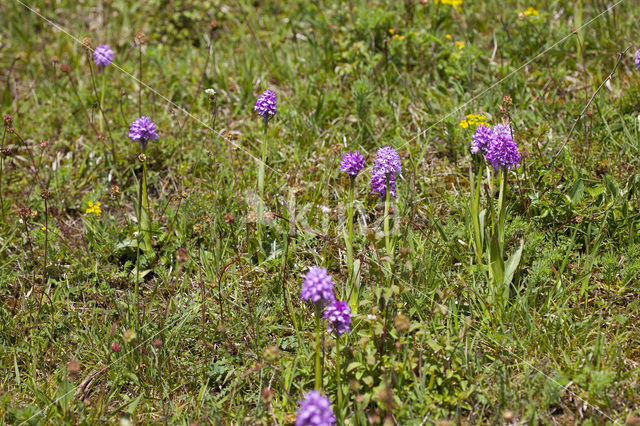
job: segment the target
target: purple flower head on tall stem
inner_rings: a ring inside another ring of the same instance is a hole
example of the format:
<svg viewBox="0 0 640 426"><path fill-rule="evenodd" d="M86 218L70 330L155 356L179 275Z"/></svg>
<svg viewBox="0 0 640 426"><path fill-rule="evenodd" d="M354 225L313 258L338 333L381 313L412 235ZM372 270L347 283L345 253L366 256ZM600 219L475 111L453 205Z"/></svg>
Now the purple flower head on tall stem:
<svg viewBox="0 0 640 426"><path fill-rule="evenodd" d="M340 171L347 173L351 177L355 177L364 167L365 158L357 151L345 154L344 153L340 166Z"/></svg>
<svg viewBox="0 0 640 426"><path fill-rule="evenodd" d="M475 154L479 153L485 156L487 152L491 143L494 138L495 132L490 126L486 125L478 125L475 133L473 136L473 141L471 147L471 152Z"/></svg>
<svg viewBox="0 0 640 426"><path fill-rule="evenodd" d="M328 331L330 332L335 331L336 335L340 336L346 332L350 332L350 326L352 321L351 316L351 311L347 303L343 301L336 300L326 307L323 316L324 319L328 319L329 323Z"/></svg>
<svg viewBox="0 0 640 426"><path fill-rule="evenodd" d="M484 158L489 162L490 162L494 170L502 169L507 170L518 167L521 159L517 144L514 142L511 129L508 125L498 124L493 129L494 133L494 137Z"/></svg>
<svg viewBox="0 0 640 426"><path fill-rule="evenodd" d="M373 194L377 194L382 198L386 197L387 185L387 175L379 172L374 171L371 176L370 187ZM396 198L396 179L394 174L389 174L389 186L390 196Z"/></svg>
<svg viewBox="0 0 640 426"><path fill-rule="evenodd" d="M114 58L114 53L107 44L97 46L94 50L93 55L94 62L98 68L102 69L111 64Z"/></svg>
<svg viewBox="0 0 640 426"><path fill-rule="evenodd" d="M636 53L635 63L636 67L636 70L640 69L640 49L638 49Z"/></svg>
<svg viewBox="0 0 640 426"><path fill-rule="evenodd" d="M374 166L374 171L385 174L401 174L401 164L399 155L395 149L391 147L388 146L378 149Z"/></svg>
<svg viewBox="0 0 640 426"><path fill-rule="evenodd" d="M396 197L396 176L401 173L401 164L399 155L394 148L388 146L378 149L371 178L370 185L372 192L379 195L381 197L385 197L387 190L387 178L388 180L389 192L391 196Z"/></svg>
<svg viewBox="0 0 640 426"><path fill-rule="evenodd" d="M142 116L138 118L131 124L128 136L135 142L139 142L144 150L146 145L149 140L155 140L159 138L159 137L156 131L156 127L155 123L150 120L148 116Z"/></svg>
<svg viewBox="0 0 640 426"><path fill-rule="evenodd" d="M319 392L312 390L304 395L304 400L298 402L299 406L298 410L296 412L296 419L295 426L331 426L335 424L336 420L332 409L330 400L326 397L322 396Z"/></svg>
<svg viewBox="0 0 640 426"><path fill-rule="evenodd" d="M265 123L277 114L277 103L276 94L269 90L265 90L258 98L255 105L254 110L259 116L264 117Z"/></svg>
<svg viewBox="0 0 640 426"><path fill-rule="evenodd" d="M300 297L302 300L310 302L314 304L324 306L331 303L335 300L334 291L334 284L331 277L327 272L327 268L321 268L313 266L309 269L307 273L301 290Z"/></svg>

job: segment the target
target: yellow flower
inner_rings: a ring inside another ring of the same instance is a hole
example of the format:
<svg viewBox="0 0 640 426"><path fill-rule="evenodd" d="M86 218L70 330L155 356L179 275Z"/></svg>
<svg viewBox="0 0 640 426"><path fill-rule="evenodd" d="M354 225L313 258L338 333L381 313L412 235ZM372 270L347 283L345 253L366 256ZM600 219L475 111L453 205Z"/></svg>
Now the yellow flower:
<svg viewBox="0 0 640 426"><path fill-rule="evenodd" d="M525 11L522 13L526 16L539 16L539 12L535 9L532 7L530 7Z"/></svg>
<svg viewBox="0 0 640 426"><path fill-rule="evenodd" d="M94 205L94 203L89 201L90 202L87 202L88 207L85 211L86 214L95 214L96 216L100 216L101 214L101 204L98 200Z"/></svg>
<svg viewBox="0 0 640 426"><path fill-rule="evenodd" d="M445 38L448 40L451 40L452 36L450 34L446 34Z"/></svg>
<svg viewBox="0 0 640 426"><path fill-rule="evenodd" d="M46 231L47 231L47 230L46 226L42 226L41 229L41 230Z"/></svg>
<svg viewBox="0 0 640 426"><path fill-rule="evenodd" d="M483 116L479 114L470 114L466 116L466 119L462 120L459 124L460 127L466 129L473 126L474 127L480 125L485 125L489 124L486 118Z"/></svg>
<svg viewBox="0 0 640 426"><path fill-rule="evenodd" d="M390 29L389 30L389 34L392 35L395 33L394 29L392 28Z"/></svg>
<svg viewBox="0 0 640 426"><path fill-rule="evenodd" d="M463 2L463 0L434 0L435 5L436 4L443 4L452 6L457 12L461 12L462 10L461 6Z"/></svg>
<svg viewBox="0 0 640 426"><path fill-rule="evenodd" d="M455 44L457 48L461 50L464 49L465 45L465 42L463 41L456 41Z"/></svg>

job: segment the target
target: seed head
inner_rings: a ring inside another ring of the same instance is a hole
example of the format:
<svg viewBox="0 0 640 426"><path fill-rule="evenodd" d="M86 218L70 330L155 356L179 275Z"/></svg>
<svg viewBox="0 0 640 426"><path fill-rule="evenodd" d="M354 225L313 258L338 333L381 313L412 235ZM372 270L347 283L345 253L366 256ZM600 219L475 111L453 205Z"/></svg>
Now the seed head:
<svg viewBox="0 0 640 426"><path fill-rule="evenodd" d="M5 127L8 127L12 125L14 117L10 114L6 114L3 116L3 120Z"/></svg>
<svg viewBox="0 0 640 426"><path fill-rule="evenodd" d="M121 191L119 186L118 185L114 185L110 188L109 193L110 191L110 197L113 199L117 198L120 194Z"/></svg>
<svg viewBox="0 0 640 426"><path fill-rule="evenodd" d="M85 47L87 49L91 49L92 47L92 43L90 38L88 37L84 37L81 42L84 48Z"/></svg>
<svg viewBox="0 0 640 426"><path fill-rule="evenodd" d="M134 37L135 42L139 45L143 45L147 43L147 38L144 32L140 30L137 30Z"/></svg>

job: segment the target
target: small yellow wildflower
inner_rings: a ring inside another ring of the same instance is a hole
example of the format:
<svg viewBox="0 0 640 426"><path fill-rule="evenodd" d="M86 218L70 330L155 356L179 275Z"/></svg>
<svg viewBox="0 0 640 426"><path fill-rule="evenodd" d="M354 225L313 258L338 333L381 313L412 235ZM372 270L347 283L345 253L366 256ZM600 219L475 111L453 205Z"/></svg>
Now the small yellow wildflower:
<svg viewBox="0 0 640 426"><path fill-rule="evenodd" d="M539 16L539 12L535 9L532 7L530 7L525 11L522 13L526 16Z"/></svg>
<svg viewBox="0 0 640 426"><path fill-rule="evenodd" d="M394 40L398 40L400 41L404 40L405 36L401 35L395 34L393 37Z"/></svg>
<svg viewBox="0 0 640 426"><path fill-rule="evenodd" d="M466 119L462 120L459 124L460 127L466 129L470 127L474 127L480 125L487 125L488 123L487 119L483 116L479 114L470 114L466 116Z"/></svg>
<svg viewBox="0 0 640 426"><path fill-rule="evenodd" d="M41 229L43 231L47 231L47 230L46 226L42 226Z"/></svg>
<svg viewBox="0 0 640 426"><path fill-rule="evenodd" d="M87 202L88 207L85 211L86 214L95 214L96 216L100 216L101 214L101 204L98 200L94 205L94 203L89 201L90 202Z"/></svg>
<svg viewBox="0 0 640 426"><path fill-rule="evenodd" d="M393 28L392 28L388 30L390 35L394 35L395 32Z"/></svg>
<svg viewBox="0 0 640 426"><path fill-rule="evenodd" d="M455 44L457 48L461 50L464 49L465 45L465 42L463 41L456 41Z"/></svg>
<svg viewBox="0 0 640 426"><path fill-rule="evenodd" d="M440 4L449 5L453 7L457 12L461 12L462 10L461 6L463 2L463 0L434 0L434 4Z"/></svg>
<svg viewBox="0 0 640 426"><path fill-rule="evenodd" d="M445 38L448 40L451 40L452 36L450 34L446 34Z"/></svg>

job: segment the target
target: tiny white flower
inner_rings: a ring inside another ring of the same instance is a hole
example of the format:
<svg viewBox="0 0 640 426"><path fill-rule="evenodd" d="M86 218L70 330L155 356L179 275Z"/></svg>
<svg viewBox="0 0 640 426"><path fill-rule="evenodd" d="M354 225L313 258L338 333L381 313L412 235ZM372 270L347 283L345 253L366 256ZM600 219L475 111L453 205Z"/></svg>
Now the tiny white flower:
<svg viewBox="0 0 640 426"><path fill-rule="evenodd" d="M205 93L212 97L216 95L216 91L212 88L205 89Z"/></svg>

